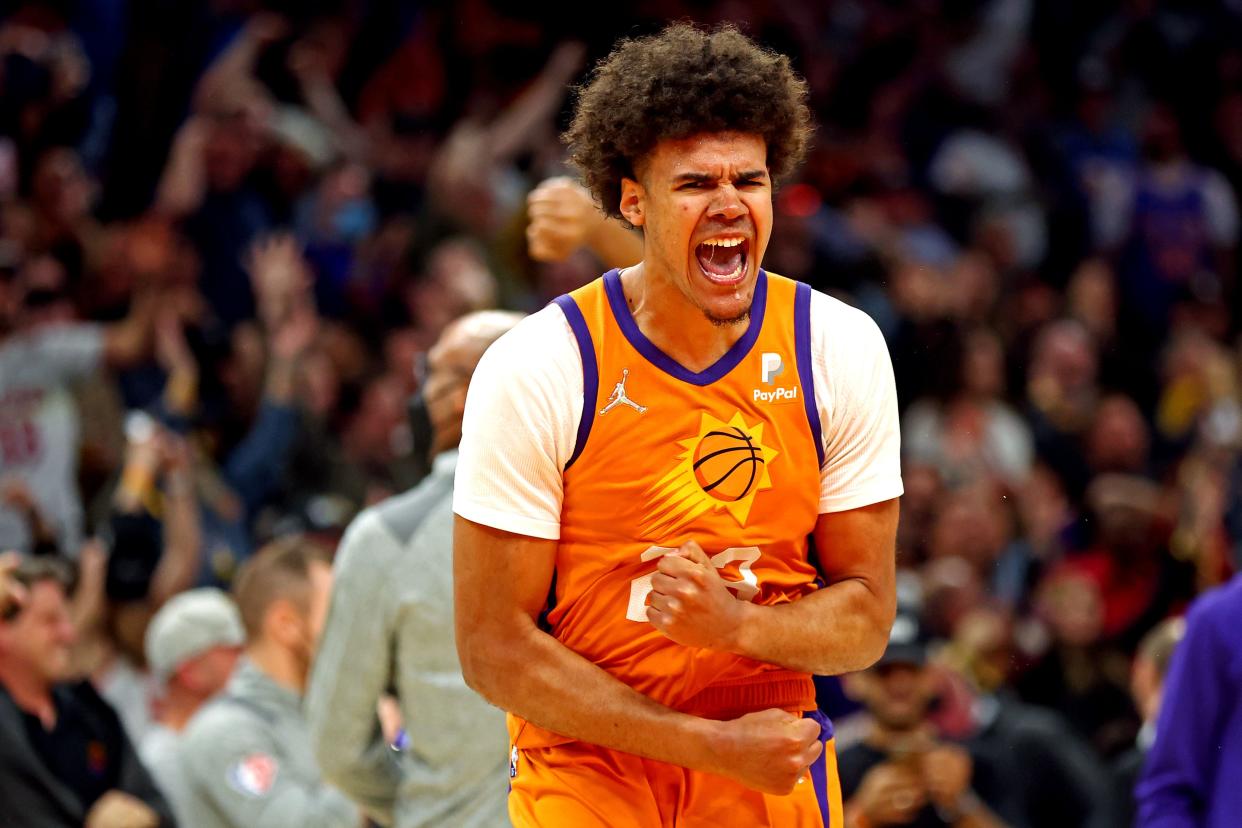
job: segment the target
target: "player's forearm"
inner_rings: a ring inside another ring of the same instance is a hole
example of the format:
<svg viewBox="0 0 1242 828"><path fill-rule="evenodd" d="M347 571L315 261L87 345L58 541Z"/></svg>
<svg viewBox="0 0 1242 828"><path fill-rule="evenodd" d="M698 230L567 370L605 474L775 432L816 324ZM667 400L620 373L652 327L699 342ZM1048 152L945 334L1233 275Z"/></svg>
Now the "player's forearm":
<svg viewBox="0 0 1242 828"><path fill-rule="evenodd" d="M459 636L459 648L467 683L490 702L541 727L569 737L685 767L712 771L715 754L716 723L678 712L656 702L634 690L532 625L482 644Z"/></svg>
<svg viewBox="0 0 1242 828"><path fill-rule="evenodd" d="M730 649L740 655L794 670L822 675L835 675L864 669L876 661L884 651L895 612L895 597L861 579L847 579L829 585L797 601L775 606L767 606L745 603Z"/></svg>

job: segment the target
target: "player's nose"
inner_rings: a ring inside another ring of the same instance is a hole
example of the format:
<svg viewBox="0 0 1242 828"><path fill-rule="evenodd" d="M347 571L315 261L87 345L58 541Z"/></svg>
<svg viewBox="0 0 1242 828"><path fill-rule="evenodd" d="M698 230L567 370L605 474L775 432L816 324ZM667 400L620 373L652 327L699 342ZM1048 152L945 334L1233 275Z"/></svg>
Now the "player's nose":
<svg viewBox="0 0 1242 828"><path fill-rule="evenodd" d="M748 212L745 203L741 200L739 191L732 184L726 183L716 188L714 197L709 209L710 214L714 217L729 221L735 220Z"/></svg>

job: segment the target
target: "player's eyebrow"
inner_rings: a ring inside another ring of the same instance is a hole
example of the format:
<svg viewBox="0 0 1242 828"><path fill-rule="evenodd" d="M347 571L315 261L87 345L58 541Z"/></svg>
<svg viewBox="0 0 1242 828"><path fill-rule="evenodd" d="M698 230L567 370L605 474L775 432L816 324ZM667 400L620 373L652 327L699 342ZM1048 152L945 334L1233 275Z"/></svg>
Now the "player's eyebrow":
<svg viewBox="0 0 1242 828"><path fill-rule="evenodd" d="M715 181L719 178L711 173L687 172L675 177L674 182L678 184L685 183L710 183ZM733 181L752 180L761 180L767 177L767 172L762 169L742 171L734 177Z"/></svg>
<svg viewBox="0 0 1242 828"><path fill-rule="evenodd" d="M687 172L679 175L674 178L675 183L710 183L716 181L716 176L706 173L701 173Z"/></svg>

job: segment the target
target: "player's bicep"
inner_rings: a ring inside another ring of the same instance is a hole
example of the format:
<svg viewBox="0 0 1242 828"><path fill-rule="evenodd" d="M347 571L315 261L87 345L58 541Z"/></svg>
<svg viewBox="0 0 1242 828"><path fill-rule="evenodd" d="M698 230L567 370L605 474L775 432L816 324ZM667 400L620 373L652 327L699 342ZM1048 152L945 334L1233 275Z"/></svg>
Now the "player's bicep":
<svg viewBox="0 0 1242 828"><path fill-rule="evenodd" d="M454 584L458 646L464 665L468 657L484 654L493 647L508 647L515 640L532 631L547 602L554 572L557 542L528 536L518 535L476 523L458 516L454 527Z"/></svg>
<svg viewBox="0 0 1242 828"><path fill-rule="evenodd" d="M847 511L819 514L814 532L820 572L828 585L847 580L854 580L864 585L877 599L877 611L888 612L895 604L895 545L900 501L895 498Z"/></svg>

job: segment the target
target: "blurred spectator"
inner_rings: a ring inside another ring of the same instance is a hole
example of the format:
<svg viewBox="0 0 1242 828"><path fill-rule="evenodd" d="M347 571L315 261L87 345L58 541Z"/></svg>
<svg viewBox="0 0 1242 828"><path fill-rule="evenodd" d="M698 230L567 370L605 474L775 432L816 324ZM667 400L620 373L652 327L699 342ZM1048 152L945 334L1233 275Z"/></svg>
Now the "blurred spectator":
<svg viewBox="0 0 1242 828"><path fill-rule="evenodd" d="M1100 752L1112 755L1132 739L1138 727L1126 691L1128 664L1125 653L1101 641L1104 609L1099 585L1086 574L1069 567L1055 570L1041 581L1036 598L1036 610L1047 625L1051 640L1032 666L1017 678L1016 688L1023 701L1056 711L1072 725L1078 734Z"/></svg>
<svg viewBox="0 0 1242 828"><path fill-rule="evenodd" d="M1235 576L1229 583L1202 596L1189 610L1185 635L1173 653L1165 681L1155 737L1136 790L1139 826L1197 826L1223 828L1235 822L1242 809L1242 788L1236 782L1242 775L1242 691L1239 681L1239 632L1242 628L1242 576Z"/></svg>
<svg viewBox="0 0 1242 828"><path fill-rule="evenodd" d="M1109 222L1099 230L1103 248L1119 250L1119 282L1123 324L1132 340L1154 346L1167 332L1175 309L1184 304L1218 305L1233 292L1235 279L1233 255L1238 239L1239 221L1237 200L1224 178L1217 172L1194 163L1187 154L1177 116L1169 105L1157 102L1146 115L1140 139L1143 162L1125 191L1101 213Z"/></svg>
<svg viewBox="0 0 1242 828"><path fill-rule="evenodd" d="M1134 798L1136 784L1156 735L1156 725L1163 699L1163 686L1172 654L1185 632L1185 620L1179 617L1165 620L1150 631L1138 645L1131 671L1131 695L1143 721L1134 746L1115 761L1112 767L1114 794L1117 804L1119 825L1134 825L1136 813Z"/></svg>
<svg viewBox="0 0 1242 828"><path fill-rule="evenodd" d="M973 571L970 577L1003 603L1016 608L1023 603L1034 569L1031 550L1024 540L1015 536L1016 519L1007 497L998 487L982 482L973 486L944 494L938 502L938 510L929 528L927 551L932 562L953 559L965 562Z"/></svg>
<svg viewBox="0 0 1242 828"><path fill-rule="evenodd" d="M180 766L186 783L188 823L198 826L229 826L247 828L258 825L343 826L354 828L360 823L359 813L344 795L324 783L314 757L309 728L302 711L303 696L327 613L332 583L331 551L308 538L290 535L263 548L242 568L234 590L247 638L245 655L223 694L198 711L181 735Z"/></svg>
<svg viewBox="0 0 1242 828"><path fill-rule="evenodd" d="M76 668L89 675L95 687L117 712L132 742L141 744L151 727L152 687L145 668L143 638L149 619L168 599L194 584L200 566L201 529L192 486L193 463L186 443L137 412L129 418L125 463L113 495L109 523L111 541L107 550L95 540L84 544L79 554L79 586L73 603L77 628Z"/></svg>
<svg viewBox="0 0 1242 828"><path fill-rule="evenodd" d="M54 541L46 535L37 539L41 521L55 535L54 548L68 555L74 555L82 539L82 509L75 480L78 442L78 413L68 393L69 384L106 366L128 365L143 357L149 347L154 297L144 295L123 322L107 326L43 318L46 308L64 298L62 283L50 289L38 287L30 265L15 277L15 310L0 322L0 476L20 482L24 489L12 489L0 507L0 547L30 550L39 539L45 550Z"/></svg>
<svg viewBox="0 0 1242 828"><path fill-rule="evenodd" d="M58 560L38 557L17 568L16 577L26 590L25 604L0 621L0 757L0 783L5 821L18 820L25 824L76 826L133 826L137 828L174 825L171 812L138 757L115 712L86 682L72 682L70 653L75 633L67 602L73 586L69 566Z"/></svg>
<svg viewBox="0 0 1242 828"><path fill-rule="evenodd" d="M946 389L943 404L926 400L914 403L906 412L902 427L905 453L911 460L936 466L942 478L951 486L994 477L1015 488L1020 487L1030 470L1033 457L1033 447L1030 429L1016 412L1004 402L1004 355L1001 341L988 331L978 330L964 336L959 382L955 389Z"/></svg>
<svg viewBox="0 0 1242 828"><path fill-rule="evenodd" d="M1003 787L1010 793L1015 811L1015 823L1035 827L1047 825L1086 826L1097 828L1120 825L1109 794L1108 779L1098 755L1061 715L1043 707L1021 703L1005 685L1019 656L1011 616L996 608L978 605L964 612L952 631L950 641L940 653L939 662L961 679L957 704L966 708L966 724L959 732L974 751L987 756L1003 779ZM937 716L943 721L952 706L946 702Z"/></svg>
<svg viewBox="0 0 1242 828"><path fill-rule="evenodd" d="M171 599L155 614L147 628L145 646L147 660L157 692L154 702L155 724L137 746L141 758L181 822L187 823L189 793L180 764L180 734L198 709L223 689L228 681L246 638L237 607L227 595L215 589L204 588L184 592Z"/></svg>
<svg viewBox="0 0 1242 828"><path fill-rule="evenodd" d="M1085 489L1090 473L1082 454L1081 440L1092 420L1099 395L1097 346L1081 322L1059 320L1042 327L1034 340L1026 382L1027 415L1032 425L1037 455L1061 478L1071 498L1077 501Z"/></svg>
<svg viewBox="0 0 1242 828"><path fill-rule="evenodd" d="M928 666L916 619L909 615L898 615L888 647L876 666L845 678L847 692L864 703L871 719L864 741L841 750L838 761L847 825L864 826L912 825L921 826L1001 826L1008 824L994 810L1008 807L993 768L962 745L938 740L927 717L937 688L933 670Z"/></svg>
<svg viewBox="0 0 1242 828"><path fill-rule="evenodd" d="M307 713L323 773L380 823L401 826L491 826L507 822L506 791L502 784L509 759L503 716L467 687L461 677L454 641L452 594L452 485L466 393L474 368L485 349L522 318L517 314L491 311L467 315L449 326L429 354L422 392L432 428L433 471L418 487L363 512L350 526L338 552L330 614L307 696ZM394 688L405 725L405 743L399 753L388 749L376 724L376 707L386 688ZM415 581L394 580L390 575L414 567L428 575Z"/></svg>

